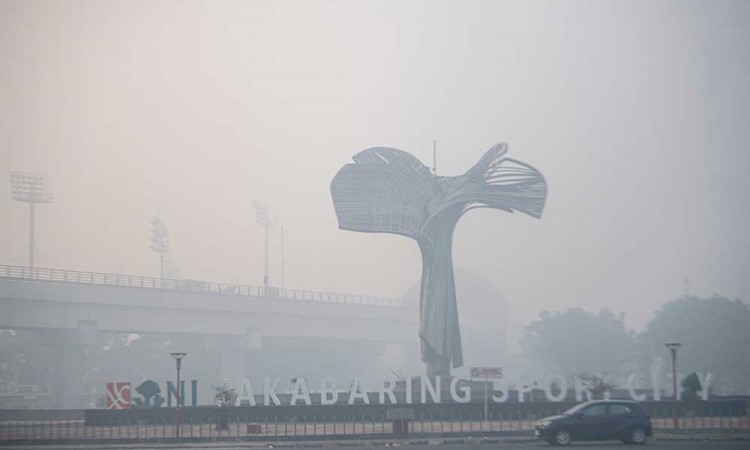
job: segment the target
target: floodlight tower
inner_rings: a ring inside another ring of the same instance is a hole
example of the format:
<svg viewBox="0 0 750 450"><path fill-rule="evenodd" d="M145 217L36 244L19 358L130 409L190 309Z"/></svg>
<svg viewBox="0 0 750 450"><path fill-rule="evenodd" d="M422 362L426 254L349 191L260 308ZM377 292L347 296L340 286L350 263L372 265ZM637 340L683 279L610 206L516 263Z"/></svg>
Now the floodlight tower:
<svg viewBox="0 0 750 450"><path fill-rule="evenodd" d="M160 278L164 279L164 255L168 252L169 246L168 230L157 215L157 216L151 219L151 243L150 248L160 256Z"/></svg>
<svg viewBox="0 0 750 450"><path fill-rule="evenodd" d="M256 218L256 223L257 223L265 228L265 244L264 267L264 273L263 282L264 292L267 291L269 278L268 279L269 261L269 228L272 228L276 226L276 222L269 212L267 205L256 200L253 200Z"/></svg>
<svg viewBox="0 0 750 450"><path fill-rule="evenodd" d="M42 174L17 172L10 172L12 193L14 201L29 203L30 209L29 242L29 267L34 268L34 240L35 218L35 203L49 203L53 200L50 192L49 194L46 175Z"/></svg>

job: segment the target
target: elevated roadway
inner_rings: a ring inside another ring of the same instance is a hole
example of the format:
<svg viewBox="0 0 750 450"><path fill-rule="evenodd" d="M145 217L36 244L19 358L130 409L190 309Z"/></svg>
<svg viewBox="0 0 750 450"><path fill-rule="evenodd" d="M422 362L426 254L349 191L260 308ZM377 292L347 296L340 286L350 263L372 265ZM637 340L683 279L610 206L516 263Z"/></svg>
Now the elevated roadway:
<svg viewBox="0 0 750 450"><path fill-rule="evenodd" d="M265 288L253 286L155 278L125 275L0 265L0 329L33 330L38 345L54 347L54 361L49 361L55 373L55 407L79 407L79 403L71 392L85 360L83 348L96 342L97 333L130 333L134 334L187 335L200 338L204 346L221 354L220 375L233 381L242 377L248 364L248 351L263 351L265 341L279 338L303 343L311 339L338 340L357 346L359 341L382 346L397 358L403 358L404 347L418 344L418 312L405 306L402 300L396 299L291 289Z"/></svg>
<svg viewBox="0 0 750 450"><path fill-rule="evenodd" d="M345 294L203 282L188 280L163 279L125 275L32 268L0 265L0 329L41 329L94 330L113 333L156 334L187 333L193 334L246 336L253 340L262 336L275 337L324 338L402 343L413 342L419 320L414 312L404 308L402 300Z"/></svg>

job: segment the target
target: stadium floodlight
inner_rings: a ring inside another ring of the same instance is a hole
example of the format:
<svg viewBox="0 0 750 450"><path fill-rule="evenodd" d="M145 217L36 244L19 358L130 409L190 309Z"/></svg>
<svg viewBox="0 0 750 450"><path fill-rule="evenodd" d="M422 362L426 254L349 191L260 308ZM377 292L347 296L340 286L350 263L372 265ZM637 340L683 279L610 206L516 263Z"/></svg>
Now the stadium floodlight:
<svg viewBox="0 0 750 450"><path fill-rule="evenodd" d="M35 204L40 203L52 203L52 196L48 188L47 179L45 174L17 172L10 172L11 185L13 200L30 204L29 241L29 267L34 267L34 241L35 219Z"/></svg>
<svg viewBox="0 0 750 450"><path fill-rule="evenodd" d="M269 228L274 228L277 224L275 218L273 218L268 209L267 205L254 199L253 202L255 211L256 223L264 227L265 229L265 244L264 267L264 275L263 280L264 292L267 292L268 285L269 255Z"/></svg>
<svg viewBox="0 0 750 450"><path fill-rule="evenodd" d="M169 251L169 241L168 230L158 216L151 219L151 242L150 247L152 250L160 255L160 278L164 279L164 255Z"/></svg>

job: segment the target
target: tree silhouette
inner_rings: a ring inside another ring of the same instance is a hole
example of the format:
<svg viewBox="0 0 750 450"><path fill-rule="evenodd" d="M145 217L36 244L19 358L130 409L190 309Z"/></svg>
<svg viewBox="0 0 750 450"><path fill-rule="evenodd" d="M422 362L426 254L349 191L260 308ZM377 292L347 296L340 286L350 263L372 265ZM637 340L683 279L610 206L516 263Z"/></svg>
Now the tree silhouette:
<svg viewBox="0 0 750 450"><path fill-rule="evenodd" d="M684 373L698 372L703 374L714 373L713 386L721 393L741 393L750 391L750 358L747 357L750 346L750 307L738 299L732 300L721 297L701 298L690 296L680 298L665 304L658 310L639 337L644 353L648 352L651 357L662 355L667 358L664 347L665 342L678 342L683 343L678 353L678 371Z"/></svg>
<svg viewBox="0 0 750 450"><path fill-rule="evenodd" d="M544 311L537 320L526 326L521 339L522 350L527 358L544 364L551 369L565 374L615 372L619 370L627 358L633 338L632 333L626 330L623 315L617 316L607 309L601 310L597 315L579 308L571 308L564 311L552 313Z"/></svg>

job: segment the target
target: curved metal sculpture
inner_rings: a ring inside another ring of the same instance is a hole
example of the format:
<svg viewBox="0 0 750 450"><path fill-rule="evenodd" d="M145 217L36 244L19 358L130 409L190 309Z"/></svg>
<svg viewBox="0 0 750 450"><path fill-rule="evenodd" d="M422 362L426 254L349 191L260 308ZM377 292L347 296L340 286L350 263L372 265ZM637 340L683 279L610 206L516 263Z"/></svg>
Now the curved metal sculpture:
<svg viewBox="0 0 750 450"><path fill-rule="evenodd" d="M354 163L344 165L332 180L331 192L340 228L353 231L395 233L415 239L421 251L423 263L420 296L420 331L422 359L427 365L427 375L449 375L451 363L455 369L463 364L452 262L452 235L458 219L469 210L482 207L495 208L510 212L519 211L539 219L546 200L547 186L543 176L531 166L516 160L503 157L507 150L507 145L501 142L488 150L478 163L462 175L452 177L435 175L415 157L398 149L379 147L364 150L353 157Z"/></svg>

